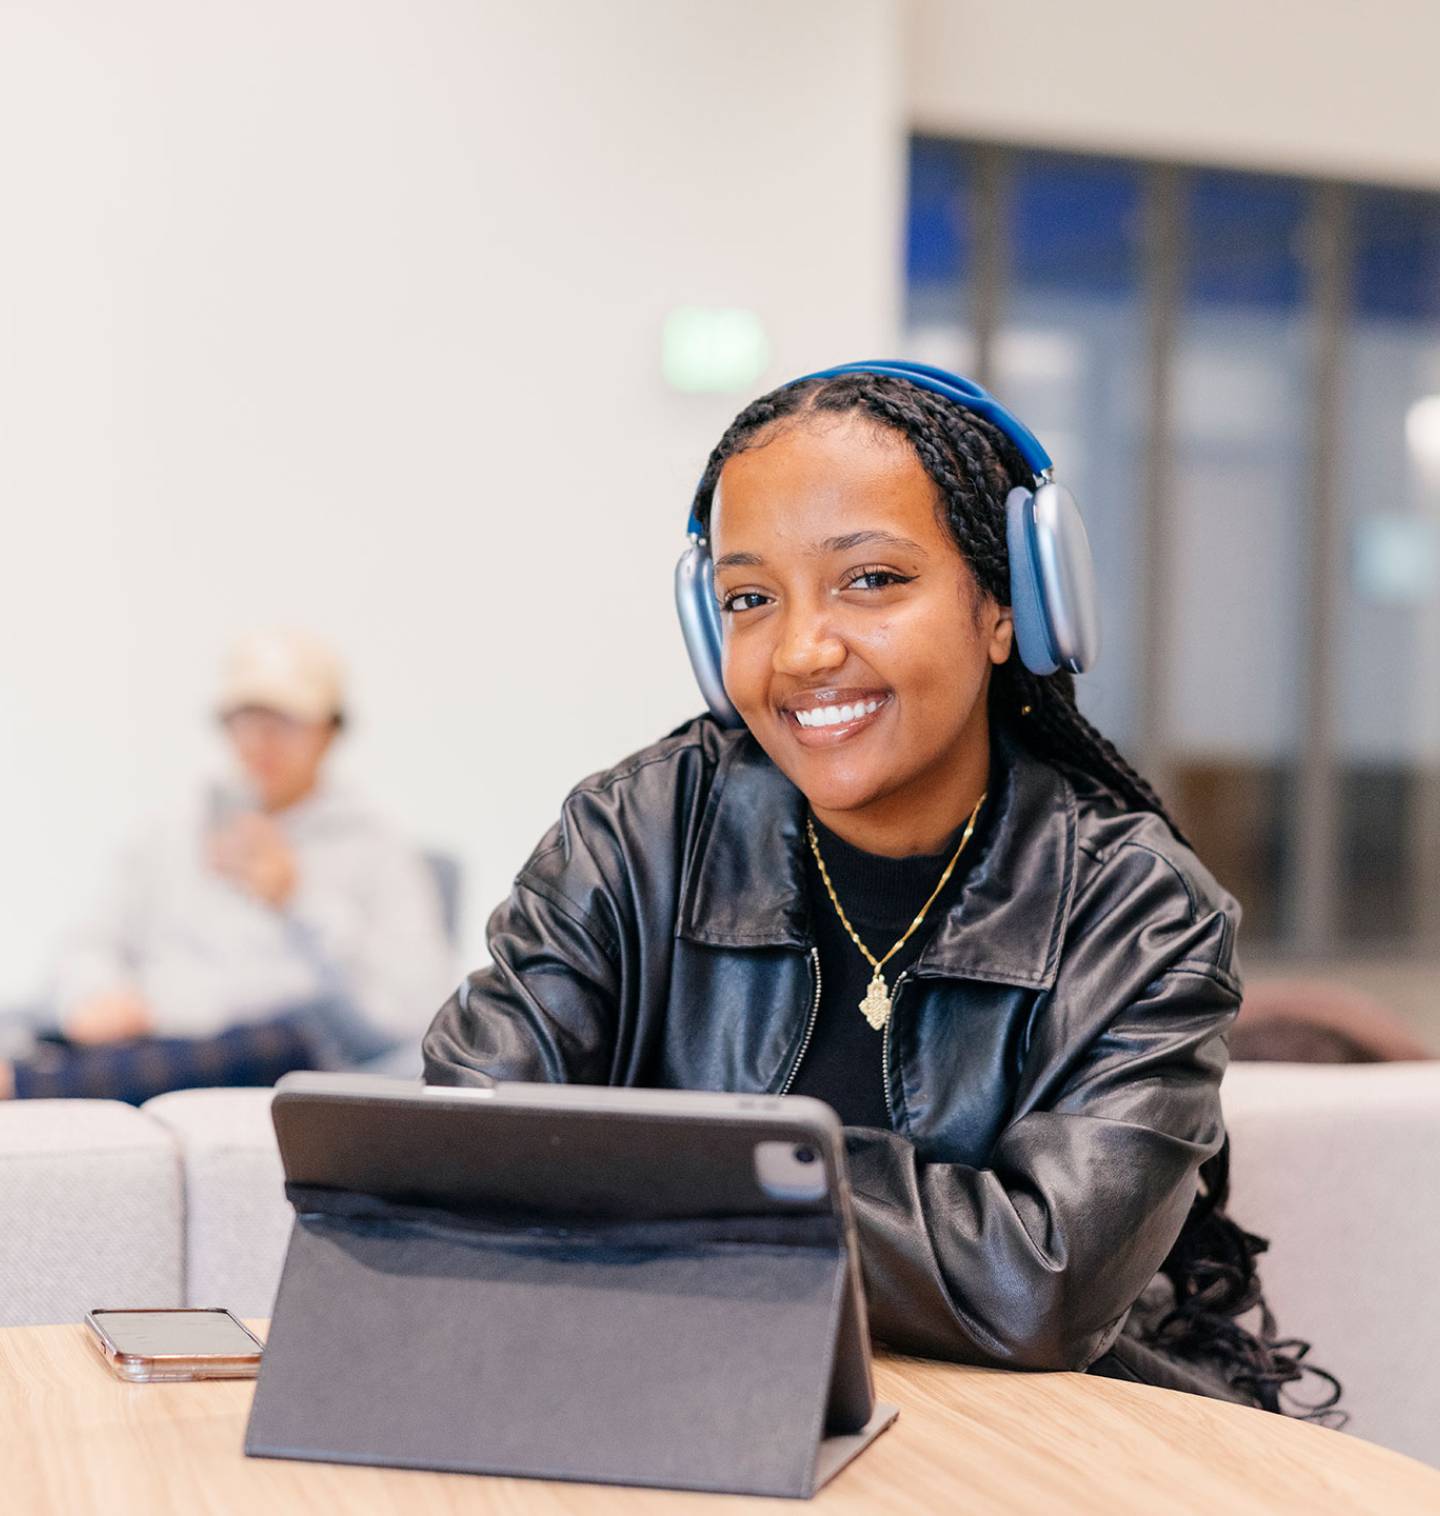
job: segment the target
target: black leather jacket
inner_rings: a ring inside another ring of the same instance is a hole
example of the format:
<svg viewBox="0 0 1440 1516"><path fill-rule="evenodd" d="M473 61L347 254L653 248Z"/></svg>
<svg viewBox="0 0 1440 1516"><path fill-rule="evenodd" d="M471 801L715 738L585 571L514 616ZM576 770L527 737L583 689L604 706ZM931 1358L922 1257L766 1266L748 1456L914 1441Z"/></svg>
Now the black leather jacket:
<svg viewBox="0 0 1440 1516"><path fill-rule="evenodd" d="M1218 1090L1240 987L1231 967L1238 908L1157 816L1125 812L1089 779L1044 763L998 731L991 842L897 991L883 1046L892 1130L846 1129L872 1332L898 1349L990 1366L1079 1370L1106 1352L1175 1240L1196 1194L1198 1167L1224 1140ZM427 1081L448 1084L525 1080L783 1093L793 1078L819 998L802 859L805 801L750 738L702 718L577 788L489 924L491 965L469 976L425 1037Z"/></svg>

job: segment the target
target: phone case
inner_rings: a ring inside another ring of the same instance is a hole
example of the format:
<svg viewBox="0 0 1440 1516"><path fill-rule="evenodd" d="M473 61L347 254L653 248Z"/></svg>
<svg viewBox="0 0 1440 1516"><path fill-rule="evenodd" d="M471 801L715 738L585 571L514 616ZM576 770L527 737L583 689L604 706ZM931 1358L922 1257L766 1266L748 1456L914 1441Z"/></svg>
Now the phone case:
<svg viewBox="0 0 1440 1516"><path fill-rule="evenodd" d="M89 1311L84 1319L92 1340L116 1376L133 1383L173 1382L221 1378L254 1378L258 1373L264 1346L237 1317L223 1308L124 1308L127 1315L219 1314L228 1317L240 1331L255 1344L254 1353L241 1355L217 1354L182 1355L133 1353L123 1351L107 1331L103 1317L117 1308L102 1308Z"/></svg>

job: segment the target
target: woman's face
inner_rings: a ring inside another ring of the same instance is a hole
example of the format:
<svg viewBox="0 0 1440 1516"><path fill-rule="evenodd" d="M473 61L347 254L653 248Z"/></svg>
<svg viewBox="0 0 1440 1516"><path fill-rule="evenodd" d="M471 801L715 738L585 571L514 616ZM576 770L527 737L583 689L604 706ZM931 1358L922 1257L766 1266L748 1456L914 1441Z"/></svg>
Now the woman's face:
<svg viewBox="0 0 1440 1516"><path fill-rule="evenodd" d="M711 517L711 538L724 631L723 682L756 741L803 793L822 822L859 847L894 855L937 848L965 817L987 780L989 753L986 699L991 665L1010 656L1011 614L982 592L937 513L936 488L906 440L857 413L804 416L783 425L773 439L729 459L722 470Z"/></svg>

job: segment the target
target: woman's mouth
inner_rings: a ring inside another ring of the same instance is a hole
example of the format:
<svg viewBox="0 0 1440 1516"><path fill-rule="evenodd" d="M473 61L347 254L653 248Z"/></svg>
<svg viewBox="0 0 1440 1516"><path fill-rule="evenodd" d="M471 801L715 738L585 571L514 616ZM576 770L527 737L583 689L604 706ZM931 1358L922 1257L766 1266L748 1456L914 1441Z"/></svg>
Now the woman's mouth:
<svg viewBox="0 0 1440 1516"><path fill-rule="evenodd" d="M892 700L888 692L862 692L838 691L833 693L827 692L781 708L784 718L798 742L807 747L831 746L849 739L872 725Z"/></svg>

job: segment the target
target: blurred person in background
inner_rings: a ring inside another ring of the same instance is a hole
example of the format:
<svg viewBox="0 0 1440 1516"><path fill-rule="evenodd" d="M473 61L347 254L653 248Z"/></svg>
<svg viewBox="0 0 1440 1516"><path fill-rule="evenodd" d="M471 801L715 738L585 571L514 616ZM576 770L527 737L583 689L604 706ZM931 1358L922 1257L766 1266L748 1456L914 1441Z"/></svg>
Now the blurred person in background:
<svg viewBox="0 0 1440 1516"><path fill-rule="evenodd" d="M325 765L345 721L340 662L324 644L302 633L272 631L248 635L231 650L224 667L217 711L234 760L233 775L199 795L185 813L154 826L128 850L102 899L66 942L54 976L46 1036L14 1064L0 1064L0 1096L80 1095L143 1099L164 1089L196 1084L264 1084L290 1068L370 1061L418 1038L434 1002L450 987L451 963L437 884L426 862L362 802L326 780Z"/></svg>

